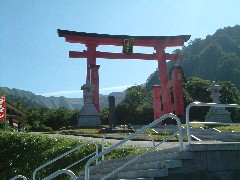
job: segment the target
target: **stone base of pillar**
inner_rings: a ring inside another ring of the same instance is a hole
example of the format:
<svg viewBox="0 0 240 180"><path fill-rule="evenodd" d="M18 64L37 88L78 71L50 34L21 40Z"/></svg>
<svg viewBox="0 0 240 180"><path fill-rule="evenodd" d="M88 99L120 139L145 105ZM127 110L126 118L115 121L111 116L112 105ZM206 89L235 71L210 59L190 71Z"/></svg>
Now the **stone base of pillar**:
<svg viewBox="0 0 240 180"><path fill-rule="evenodd" d="M227 123L232 123L232 121L230 115L231 113L226 110L225 108L221 108L211 107L209 111L205 117L205 122L212 122Z"/></svg>
<svg viewBox="0 0 240 180"><path fill-rule="evenodd" d="M93 104L85 104L82 109L79 115L78 122L78 124L76 124L80 127L100 127L101 125L100 115L97 111Z"/></svg>
<svg viewBox="0 0 240 180"><path fill-rule="evenodd" d="M80 116L78 120L78 126L81 127L100 127L101 125L100 116L95 116L87 115L85 116Z"/></svg>

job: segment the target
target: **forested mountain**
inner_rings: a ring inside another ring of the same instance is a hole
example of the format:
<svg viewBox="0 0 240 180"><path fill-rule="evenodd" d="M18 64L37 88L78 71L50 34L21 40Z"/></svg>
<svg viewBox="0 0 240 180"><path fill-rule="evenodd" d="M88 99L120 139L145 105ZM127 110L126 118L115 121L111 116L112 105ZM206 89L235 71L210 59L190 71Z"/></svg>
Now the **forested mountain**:
<svg viewBox="0 0 240 180"><path fill-rule="evenodd" d="M213 35L209 35L204 39L199 38L189 42L189 45L181 50L174 51L176 53L180 53L183 55L183 59L181 63L184 73L185 77L192 77L190 76L199 77L207 80L224 81L231 81L231 83L235 84L237 88L240 88L240 29L240 25L237 25L233 27L226 27L222 29L217 30ZM158 73L157 69L149 78L146 85L149 90L152 85L159 84ZM175 63L171 61L168 63L169 71L171 70L171 66Z"/></svg>
<svg viewBox="0 0 240 180"><path fill-rule="evenodd" d="M62 96L60 97L46 97L39 95L35 95L34 93L27 91L16 89L15 88L11 89L6 87L0 87L0 95L6 95L7 97L7 101L12 104L14 104L17 106L19 105L24 108L39 107L54 109L62 108L71 109L71 110L76 109L80 109L83 105L83 99L81 98L67 98ZM117 93L119 92L114 92L109 95L111 95L115 96L116 100L116 104L120 102L121 102L124 97L125 93L123 92ZM107 107L108 105L108 96L106 95L100 95L100 102L101 108Z"/></svg>
<svg viewBox="0 0 240 180"><path fill-rule="evenodd" d="M239 89L240 87L240 25L237 25L233 27L228 27L221 29L217 30L216 33L211 36L209 34L204 40L196 39L189 44L188 47L184 47L182 53L184 58L182 65L184 70L185 76L189 77L190 76L195 76L200 77L204 79L210 80L225 81L230 81L235 84Z"/></svg>

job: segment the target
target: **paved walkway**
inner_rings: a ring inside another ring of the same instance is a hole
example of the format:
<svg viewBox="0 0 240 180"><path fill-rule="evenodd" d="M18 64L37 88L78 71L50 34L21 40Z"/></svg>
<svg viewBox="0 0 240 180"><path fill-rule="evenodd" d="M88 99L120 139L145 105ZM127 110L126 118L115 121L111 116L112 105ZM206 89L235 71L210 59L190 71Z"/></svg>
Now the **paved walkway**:
<svg viewBox="0 0 240 180"><path fill-rule="evenodd" d="M225 141L226 142L240 142L240 133L228 133L218 132L212 129L207 129L193 128L195 129L191 129L191 134L192 134L200 138L203 141L192 141L193 144L219 144ZM62 137L75 139L89 141L95 141L102 142L103 139L100 136L99 138L93 137L89 137L77 135L71 135L51 134L44 134L46 135L54 137ZM153 142L150 140L134 141L136 140L129 140L123 145L126 146L134 146L142 148L153 147ZM161 144L158 149L162 150L163 149L167 149L172 148L179 147L179 142L166 142L162 144ZM176 127L166 126L168 127L160 128L154 128L159 134L163 134L166 131L170 132L175 131ZM106 143L110 143L114 144L119 142L121 140L111 138L107 138L103 141ZM183 129L183 134L186 134L186 129ZM40 133L34 132L34 134L42 134L44 133ZM154 142L157 144L160 142ZM186 142L183 144L187 144Z"/></svg>
<svg viewBox="0 0 240 180"><path fill-rule="evenodd" d="M83 136L71 135L51 134L46 134L34 132L34 134L40 134L47 135L53 137L62 137L75 139L89 141L95 141L102 142L102 138L87 137ZM149 140L150 141L146 140L142 141L128 140L124 145L130 146L134 146L142 148L153 147L153 142ZM177 147L179 147L179 142L166 142L161 145L160 146L158 149L167 149ZM110 138L112 139L105 139L104 142L109 143L115 144L116 143L120 141L120 140ZM156 144L160 142L155 142Z"/></svg>

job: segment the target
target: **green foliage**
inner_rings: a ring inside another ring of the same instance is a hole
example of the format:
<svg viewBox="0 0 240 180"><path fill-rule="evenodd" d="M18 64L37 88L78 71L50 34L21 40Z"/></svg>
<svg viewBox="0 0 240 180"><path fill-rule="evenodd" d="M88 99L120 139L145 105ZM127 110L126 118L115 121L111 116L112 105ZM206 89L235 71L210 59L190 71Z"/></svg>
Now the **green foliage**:
<svg viewBox="0 0 240 180"><path fill-rule="evenodd" d="M206 90L210 87L211 84L210 81L199 78L191 77L192 78L188 78L184 83L183 81L183 91L185 108L186 110L187 105L192 102L194 101L205 102L211 102L210 96L210 92ZM200 120L204 120L204 116L205 116L209 108L210 107L192 107L190 113L190 119Z"/></svg>
<svg viewBox="0 0 240 180"><path fill-rule="evenodd" d="M5 125L5 121L0 121L0 131L4 129Z"/></svg>
<svg viewBox="0 0 240 180"><path fill-rule="evenodd" d="M194 101L206 102L212 102L212 100L210 97L210 91L208 91L209 86L210 87L211 83L210 81L201 79L201 78L200 78L193 77L189 78L183 83L185 107L190 103ZM240 93L238 89L234 85L229 82L225 81L220 81L215 83L219 84L222 88L220 91L221 96L220 97L220 102L223 104L240 104ZM190 113L190 119L193 119L203 121L206 114L209 108L210 107L192 107ZM240 110L236 108L228 108L228 109L231 113L231 117L234 122L235 122L240 119Z"/></svg>
<svg viewBox="0 0 240 180"><path fill-rule="evenodd" d="M223 104L240 104L240 92L236 87L235 85L228 81L220 81L219 84L220 85L223 87L220 91L221 94L220 101ZM239 123L240 121L240 109L238 108L227 108L228 111L231 112L231 119L235 122Z"/></svg>
<svg viewBox="0 0 240 180"><path fill-rule="evenodd" d="M188 93L191 97L192 100L196 101L205 102L209 102L211 101L210 96L210 91L207 91L211 84L211 82L207 80L204 80L200 78L190 77L192 78L188 78L183 84L183 87ZM186 102L189 103L191 102Z"/></svg>
<svg viewBox="0 0 240 180"><path fill-rule="evenodd" d="M45 135L37 135L21 133L8 133L0 132L0 179L9 179L15 176L20 174L30 178L33 172L36 168L66 152L70 150L83 143L83 141L65 138L52 138ZM91 144L70 154L64 158L60 159L52 164L41 170L37 174L37 179L41 179L46 176L60 169L66 168L68 166L95 151L95 146ZM106 155L107 159L109 159L126 156L127 155L132 155L140 153L139 149L133 148L135 149L128 150L118 149ZM78 174L80 170L83 170L87 160L85 160L70 168L75 174ZM99 144L99 151L101 151L101 148Z"/></svg>
<svg viewBox="0 0 240 180"><path fill-rule="evenodd" d="M47 131L56 130L62 127L67 126L72 126L77 124L77 119L79 114L79 110L69 110L64 108L56 109L57 110L53 109L40 108L42 109L36 108L32 108L27 110L26 115L27 122L30 126L30 131Z"/></svg>
<svg viewBox="0 0 240 180"><path fill-rule="evenodd" d="M101 110L101 123L104 125L109 125L109 108L107 107Z"/></svg>
<svg viewBox="0 0 240 180"><path fill-rule="evenodd" d="M129 88L126 90L126 94L124 99L121 103L117 105L116 110L116 114L117 124L147 124L153 121L153 110L152 105L151 94L147 92L144 86L137 85L139 86L133 86Z"/></svg>
<svg viewBox="0 0 240 180"><path fill-rule="evenodd" d="M206 39L196 39L190 42L188 46L183 48L182 53L184 58L182 64L186 77L195 76L208 80L223 81L230 81L235 84L240 89L240 82L239 78L240 72L240 25L237 25L233 27L228 27L221 29L217 30L215 34L207 36Z"/></svg>
<svg viewBox="0 0 240 180"><path fill-rule="evenodd" d="M110 154L107 154L105 159L108 160L118 158L129 156L139 154L144 152L146 150L144 149L132 148L130 149L117 149L113 150Z"/></svg>
<svg viewBox="0 0 240 180"><path fill-rule="evenodd" d="M74 141L70 139L56 138L52 138L45 136L41 136L25 134L15 133L6 133L0 132L0 157L1 161L0 168L0 172L1 179L9 179L17 174L21 174L30 177L34 169L48 161L52 159L82 143L81 141ZM84 153L85 154L93 149L85 149L72 155L65 159L61 160L57 163L56 163L40 172L39 171L38 178L40 178L44 174L46 175L51 173L57 169L66 167L70 162L74 162L78 157L80 160ZM81 166L77 168L82 168Z"/></svg>
<svg viewBox="0 0 240 180"><path fill-rule="evenodd" d="M238 125L234 125L236 126L232 125L230 126L220 126L214 127L217 129L221 131L222 132L240 132L240 126Z"/></svg>
<svg viewBox="0 0 240 180"><path fill-rule="evenodd" d="M147 91L150 92L154 84L155 85L160 85L159 74L159 72L157 68L148 78L145 85Z"/></svg>

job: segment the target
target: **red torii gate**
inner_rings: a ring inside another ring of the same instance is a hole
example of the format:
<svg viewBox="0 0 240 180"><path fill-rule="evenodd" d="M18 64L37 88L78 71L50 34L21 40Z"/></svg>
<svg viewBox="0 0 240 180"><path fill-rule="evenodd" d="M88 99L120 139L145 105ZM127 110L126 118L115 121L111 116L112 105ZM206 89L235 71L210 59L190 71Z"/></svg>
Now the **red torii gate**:
<svg viewBox="0 0 240 180"><path fill-rule="evenodd" d="M179 68L175 68L172 72L172 81L169 80L167 71L166 60L172 60L177 61L181 59L181 55L177 54L173 54L165 53L165 47L183 46L185 42L189 41L190 35L171 36L138 36L116 35L101 34L80 32L71 31L58 29L58 33L59 37L65 37L65 41L71 43L78 43L86 45L87 49L82 52L72 51L69 52L69 58L87 58L87 80L94 85L93 99L93 103L98 111L100 110L99 103L99 76L98 71L100 66L96 64L96 58L117 59L133 59L154 60L158 61L159 76L161 86L153 86L153 97L154 119L158 118L162 115L168 113L173 112L177 115L184 115L184 106L183 101L182 86L181 71ZM125 40L130 39L132 42L131 46L138 46L153 47L156 53L151 54L133 53L127 54L119 53L101 52L96 50L99 45L106 45L123 46ZM174 98L174 102L172 105L171 98L171 89L172 87Z"/></svg>

